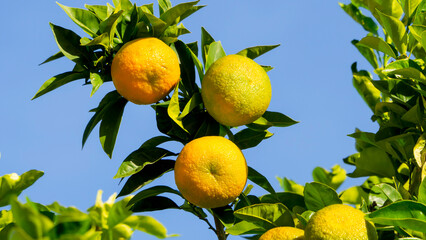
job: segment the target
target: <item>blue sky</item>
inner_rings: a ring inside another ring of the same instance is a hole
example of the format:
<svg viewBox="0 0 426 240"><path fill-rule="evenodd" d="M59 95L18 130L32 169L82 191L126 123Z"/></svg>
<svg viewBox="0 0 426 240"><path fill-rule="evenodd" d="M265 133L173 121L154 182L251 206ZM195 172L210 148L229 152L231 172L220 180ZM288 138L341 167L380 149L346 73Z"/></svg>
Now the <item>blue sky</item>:
<svg viewBox="0 0 426 240"><path fill-rule="evenodd" d="M349 173L354 169L343 165L342 159L355 152L353 139L347 136L357 127L365 131L377 131L377 125L370 120L371 112L352 87L350 65L357 60L359 67L371 70L349 41L366 36L362 28L341 10L337 1L290 1L276 0L264 1L238 0L228 1L224 0L204 1L199 3L207 6L182 22L192 33L181 38L185 42L200 41L200 30L203 26L216 40L220 40L227 54L235 53L247 47L261 45L282 44L278 48L257 59L258 64L275 66L269 73L273 91L269 110L281 112L301 122L291 127L270 129L275 135L254 149L244 151L248 164L256 169L269 179L276 190L280 189L276 176L291 178L301 184L312 181L311 172L318 165L329 169L336 164L341 164ZM70 69L73 65L66 58L41 66L37 65L58 50L49 26L49 22L78 31L74 24L54 1L27 1L19 0L3 2L4 13L0 15L2 56L0 60L0 72L2 76L0 83L0 175L15 172L20 174L31 169L43 170L45 174L35 185L23 193L34 201L46 204L57 201L66 206L72 205L84 210L94 203L97 190L102 188L105 198L123 187L113 177L123 159L147 139L160 134L155 125L154 111L148 106L130 104L126 107L112 160L103 153L95 128L84 149L80 148L84 128L92 115L89 110L96 107L102 97L114 87L108 82L91 98L89 86L82 86L83 81L76 81L33 101L30 100L41 85L52 76ZM180 239L215 239L205 223L182 211L167 210L148 214L154 216L166 226L170 233L177 233L181 235ZM105 5L105 1L85 1L61 0L61 4L74 7L83 7L84 3ZM169 173L155 183L173 185L173 173ZM343 188L360 183L360 179L349 179ZM136 234L134 239L156 239L144 234ZM137 5L149 3L151 1L136 1ZM254 188L257 194L265 194L262 190ZM171 1L174 5L184 1ZM228 239L242 239L237 236Z"/></svg>

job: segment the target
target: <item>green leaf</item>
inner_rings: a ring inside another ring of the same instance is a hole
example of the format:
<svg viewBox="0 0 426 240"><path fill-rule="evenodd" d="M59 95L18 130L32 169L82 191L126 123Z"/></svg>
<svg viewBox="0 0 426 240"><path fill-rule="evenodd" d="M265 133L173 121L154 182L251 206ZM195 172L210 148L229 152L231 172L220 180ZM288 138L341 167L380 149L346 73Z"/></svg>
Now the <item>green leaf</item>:
<svg viewBox="0 0 426 240"><path fill-rule="evenodd" d="M121 223L130 216L133 215L128 206L128 203L131 197L127 197L123 199L114 203L110 209L109 209L107 221L108 227L111 228Z"/></svg>
<svg viewBox="0 0 426 240"><path fill-rule="evenodd" d="M424 232L426 228L426 205L418 202L403 200L391 204L375 211L365 216L366 220L371 221L376 224L387 225L409 229L417 231Z"/></svg>
<svg viewBox="0 0 426 240"><path fill-rule="evenodd" d="M374 21L374 20L369 17L364 16L357 6L351 3L346 5L345 4L339 3L340 7L354 20L362 26L365 30L377 35L378 27Z"/></svg>
<svg viewBox="0 0 426 240"><path fill-rule="evenodd" d="M171 0L158 0L158 1L160 16L165 12L171 8L172 6L171 2L169 1Z"/></svg>
<svg viewBox="0 0 426 240"><path fill-rule="evenodd" d="M394 202L399 201L397 200L402 200L402 197L400 193L394 188L390 185L385 183L381 183L372 187L369 194L369 199L368 199L371 205L374 202L380 207L384 205L387 201Z"/></svg>
<svg viewBox="0 0 426 240"><path fill-rule="evenodd" d="M303 195L292 192L279 192L275 194L267 194L260 197L260 202L265 203L275 203L279 202L285 205L288 209L292 209L293 210L297 208L307 209L306 208L306 207Z"/></svg>
<svg viewBox="0 0 426 240"><path fill-rule="evenodd" d="M393 165L391 160L385 151L379 148L375 147L369 147L361 150L360 156L355 163L356 167L355 171L347 176L354 177L369 176L373 175L377 175L381 177L390 177L394 176L395 172Z"/></svg>
<svg viewBox="0 0 426 240"><path fill-rule="evenodd" d="M180 112L179 99L179 87L180 83L178 83L175 88L169 104L167 110L168 116L182 129L186 132L188 132L183 125L182 120L179 119Z"/></svg>
<svg viewBox="0 0 426 240"><path fill-rule="evenodd" d="M164 174L170 171L174 168L175 161L171 160L165 160L163 159L152 164L145 166L142 170L135 174L130 177L125 184L118 195L118 196L122 196L127 195L133 192L150 183Z"/></svg>
<svg viewBox="0 0 426 240"><path fill-rule="evenodd" d="M61 3L57 3L66 13L72 20L74 22L79 26L87 33L92 37L96 37L99 29L99 21L95 14L90 11L84 9L68 7L60 4Z"/></svg>
<svg viewBox="0 0 426 240"><path fill-rule="evenodd" d="M99 130L99 136L102 147L106 154L111 158L119 129L121 122L123 112L126 105L128 101L121 97L118 101L110 105L109 106L107 111L103 115Z"/></svg>
<svg viewBox="0 0 426 240"><path fill-rule="evenodd" d="M194 118L196 119L193 120L197 122L202 121L201 125L196 132L194 138L197 138L205 136L217 136L221 134L221 129L222 125L221 125L206 112L204 112L201 116ZM223 135L222 135L220 136L225 136Z"/></svg>
<svg viewBox="0 0 426 240"><path fill-rule="evenodd" d="M175 194L179 196L182 196L179 191L176 190L167 186L155 186L141 191L133 197L131 199L128 203L129 206L145 198L153 196L156 196L163 193L171 193Z"/></svg>
<svg viewBox="0 0 426 240"><path fill-rule="evenodd" d="M424 178L419 187L418 196L418 202L422 203L426 205L426 178Z"/></svg>
<svg viewBox="0 0 426 240"><path fill-rule="evenodd" d="M189 10L196 4L200 1L194 1L192 2L188 2L179 4L169 9L162 14L160 15L160 19L164 21L168 26L176 24L179 22L180 22L180 16L184 14Z"/></svg>
<svg viewBox="0 0 426 240"><path fill-rule="evenodd" d="M206 57L205 70L207 72L210 66L216 61L222 57L226 56L226 54L222 46L220 41L210 43Z"/></svg>
<svg viewBox="0 0 426 240"><path fill-rule="evenodd" d="M272 186L269 182L266 177L265 177L254 169L250 167L248 167L248 179L254 183L258 185L267 191L273 194L275 194L275 191Z"/></svg>
<svg viewBox="0 0 426 240"><path fill-rule="evenodd" d="M108 50L114 47L114 38L116 30L116 27L118 23L118 21L123 14L124 11L122 10L118 11L118 12L111 15L105 20L101 22L99 28L101 33L107 33L107 34L109 38L109 47L106 49Z"/></svg>
<svg viewBox="0 0 426 240"><path fill-rule="evenodd" d="M104 33L91 40L89 39L87 39L87 41L81 43L82 46L101 46L105 48L106 49L110 49L110 40L109 33Z"/></svg>
<svg viewBox="0 0 426 240"><path fill-rule="evenodd" d="M190 96L192 96L191 99L194 98L194 94L198 93L199 89L195 82L195 75L194 62L190 48L184 43L179 40L173 44L179 57L180 63L181 75L181 79L183 87L184 87ZM191 103L190 106L194 106L194 103ZM181 115L185 112L185 109L184 109ZM190 101L193 102L195 101Z"/></svg>
<svg viewBox="0 0 426 240"><path fill-rule="evenodd" d="M193 6L180 16L179 20L182 21L188 17L202 8L206 6L204 5L200 5L202 6Z"/></svg>
<svg viewBox="0 0 426 240"><path fill-rule="evenodd" d="M102 5L91 5L85 4L85 7L90 11L96 15L101 21L103 21L109 17L113 12L114 11L113 7L108 4L108 6Z"/></svg>
<svg viewBox="0 0 426 240"><path fill-rule="evenodd" d="M382 25L386 31L389 35L395 45L396 49L398 50L400 54L405 54L407 50L408 39L406 29L405 31L405 26L399 19L392 16L386 14L376 9L377 12L380 17Z"/></svg>
<svg viewBox="0 0 426 240"><path fill-rule="evenodd" d="M194 53L187 45L187 50L189 50L191 54L192 59L195 65L196 66L200 81L202 81L203 77L204 77L204 73L203 66L198 58L196 54L194 54Z"/></svg>
<svg viewBox="0 0 426 240"><path fill-rule="evenodd" d="M95 113L93 116L89 121L83 133L82 145L83 147L88 137L94 128L102 119L110 107L112 106L119 101L122 97L122 96L118 94L118 92L114 90L105 95L104 97L99 104L97 108L96 108L90 111Z"/></svg>
<svg viewBox="0 0 426 240"><path fill-rule="evenodd" d="M418 139L414 147L413 152L416 162L416 163L419 168L422 167L425 162L424 159L425 159L426 149L426 135L424 132Z"/></svg>
<svg viewBox="0 0 426 240"><path fill-rule="evenodd" d="M260 204L256 204L236 210L234 213L235 216L241 219L246 221L251 222L267 230L280 226L294 226L293 218L288 208L284 205L280 203L262 203Z"/></svg>
<svg viewBox="0 0 426 240"><path fill-rule="evenodd" d="M247 48L238 52L237 55L239 55L247 57L251 59L255 59L255 58L260 56L269 51L281 45L279 44L277 45L259 46L258 46Z"/></svg>
<svg viewBox="0 0 426 240"><path fill-rule="evenodd" d="M404 10L404 13L407 15L405 16L411 17L415 11L417 7L422 1L423 0L400 0L401 2L401 4Z"/></svg>
<svg viewBox="0 0 426 240"><path fill-rule="evenodd" d="M256 146L266 138L267 132L268 131L256 131L249 128L247 128L240 131L234 135L234 141L233 141L241 150L254 147Z"/></svg>
<svg viewBox="0 0 426 240"><path fill-rule="evenodd" d="M60 58L65 56L64 55L60 50L59 52L58 52L50 57L46 59L46 60L39 64L40 65L47 63Z"/></svg>
<svg viewBox="0 0 426 240"><path fill-rule="evenodd" d="M331 168L332 171L330 172L325 169L321 167L317 167L314 169L312 174L313 176L314 181L319 182L325 184L329 186L335 190L337 190L339 186L343 183L346 178L346 171L338 165L336 165Z"/></svg>
<svg viewBox="0 0 426 240"><path fill-rule="evenodd" d="M253 123L246 125L250 128L260 130L265 130L272 126L279 127L287 127L295 124L298 123L298 122L283 114L278 112L266 111L260 118L256 120Z"/></svg>
<svg viewBox="0 0 426 240"><path fill-rule="evenodd" d="M167 209L180 209L180 207L172 200L166 197L158 196L152 196L143 199L135 203L130 209L134 212L140 212L155 211Z"/></svg>
<svg viewBox="0 0 426 240"><path fill-rule="evenodd" d="M354 186L344 190L341 194L340 192L339 197L342 201L344 203L356 205L361 205L362 201L368 199L368 193L364 191L364 190L362 187L358 186Z"/></svg>
<svg viewBox="0 0 426 240"><path fill-rule="evenodd" d="M37 92L32 99L33 100L53 90L73 81L84 78L88 77L88 72L66 72L55 76L46 81L40 88Z"/></svg>
<svg viewBox="0 0 426 240"><path fill-rule="evenodd" d="M342 203L334 189L324 184L316 182L311 182L313 183L306 183L304 190L305 202L306 206L309 210L316 211L320 210L324 207L335 204L340 204Z"/></svg>
<svg viewBox="0 0 426 240"><path fill-rule="evenodd" d="M382 70L382 74L383 73L389 76L394 75L398 75L407 78L412 78L425 82L426 80L425 76L423 75L421 67L414 61L410 59L401 59L403 60L398 60L393 62L386 66L386 68Z"/></svg>
<svg viewBox="0 0 426 240"><path fill-rule="evenodd" d="M365 47L357 44L360 42L358 40L354 40L351 42L366 59L372 66L375 70L376 69L379 67L378 63L377 58L373 49L368 47Z"/></svg>
<svg viewBox="0 0 426 240"><path fill-rule="evenodd" d="M210 45L214 42L216 41L214 39L202 26L201 31L201 43L202 59L204 64L206 65L207 55L208 54Z"/></svg>
<svg viewBox="0 0 426 240"><path fill-rule="evenodd" d="M11 200L11 207L14 219L17 226L21 228L30 236L35 239L41 239L54 225L52 221L47 217L41 213L33 206L31 202L29 202L26 204L22 204L16 200Z"/></svg>
<svg viewBox="0 0 426 240"><path fill-rule="evenodd" d="M381 92L376 88L372 82L371 76L363 71L359 71L359 73L356 69L356 63L352 64L353 77L352 81L353 85L363 99L373 112L375 111L375 106L380 102L381 98Z"/></svg>
<svg viewBox="0 0 426 240"><path fill-rule="evenodd" d="M9 174L4 175L0 177L0 207L8 205L12 197L17 197L24 190L29 187L37 181L40 177L45 174L41 171L35 170L31 170L26 172L21 175L15 173Z"/></svg>
<svg viewBox="0 0 426 240"><path fill-rule="evenodd" d="M154 236L161 239L168 237L166 228L158 221L154 218L149 216L133 215L124 220L124 224L125 224L136 230L141 231Z"/></svg>
<svg viewBox="0 0 426 240"><path fill-rule="evenodd" d="M189 101L187 103L182 111L178 117L179 120L183 120L183 118L189 114L192 110L199 106L203 104L201 93L197 92L198 93L193 94Z"/></svg>
<svg viewBox="0 0 426 240"><path fill-rule="evenodd" d="M286 192L293 192L298 194L303 195L304 190L304 186L298 184L294 181L286 178L287 177L281 178L277 177L278 180L282 189Z"/></svg>
<svg viewBox="0 0 426 240"><path fill-rule="evenodd" d="M226 232L229 234L239 236L237 235L254 234L260 234L266 231L267 230L259 226L254 223L245 221L241 221L228 228L226 228Z"/></svg>
<svg viewBox="0 0 426 240"><path fill-rule="evenodd" d="M13 219L13 215L11 211L9 210L3 210L1 211L0 212L0 231L5 227L14 221Z"/></svg>
<svg viewBox="0 0 426 240"><path fill-rule="evenodd" d="M378 37L370 36L366 36L357 43L357 45L359 45L375 49L376 50L384 53L390 56L395 59L397 58L397 54L396 50L393 49L391 45L387 43L382 39Z"/></svg>
<svg viewBox="0 0 426 240"><path fill-rule="evenodd" d="M156 147L145 147L143 146L133 152L128 156L126 158L120 166L114 178L121 178L129 176L137 173L143 169L146 165L152 164L160 160L165 157L170 156L174 156L177 155L165 149Z"/></svg>
<svg viewBox="0 0 426 240"><path fill-rule="evenodd" d="M72 31L50 23L51 28L58 46L61 52L69 59L77 63L84 65L85 62L90 62L89 54L85 47L80 46L80 39L82 38Z"/></svg>
<svg viewBox="0 0 426 240"><path fill-rule="evenodd" d="M101 75L99 73L95 73L91 72L90 75L90 83L92 84L92 88L91 95L89 96L93 96L93 95L99 88L104 82Z"/></svg>
<svg viewBox="0 0 426 240"><path fill-rule="evenodd" d="M381 12L394 17L396 18L400 18L403 12L403 10L401 6L397 0L368 0L367 2L366 0L369 9L376 19L380 22L381 20L380 16L378 15L377 11L381 11Z"/></svg>

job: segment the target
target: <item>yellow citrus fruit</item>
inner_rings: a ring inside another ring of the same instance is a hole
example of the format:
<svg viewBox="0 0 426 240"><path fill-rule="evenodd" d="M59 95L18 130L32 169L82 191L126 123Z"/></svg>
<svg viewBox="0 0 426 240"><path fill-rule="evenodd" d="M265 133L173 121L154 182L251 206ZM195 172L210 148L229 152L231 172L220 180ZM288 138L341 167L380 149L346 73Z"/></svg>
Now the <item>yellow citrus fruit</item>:
<svg viewBox="0 0 426 240"><path fill-rule="evenodd" d="M111 69L111 74L114 85L119 94L128 100L136 104L151 104L159 101L165 97L174 87L180 81L180 71L179 60L176 54L167 44L156 38L139 38L131 41L123 45L113 58Z"/></svg>
<svg viewBox="0 0 426 240"><path fill-rule="evenodd" d="M240 149L231 141L223 137L217 136L207 136L193 140L186 144L178 156L174 168L176 185L182 194L190 203L203 208L215 208L224 206L236 199L243 190L247 180L248 170L246 161Z"/></svg>
<svg viewBox="0 0 426 240"><path fill-rule="evenodd" d="M231 126L238 126L248 124L261 117L268 107L271 99L271 86L269 78L267 74L263 68L251 59L238 55L228 55L219 59L210 66L203 79L201 91L203 100L206 108L208 112L215 120L224 125Z"/></svg>
<svg viewBox="0 0 426 240"><path fill-rule="evenodd" d="M262 235L259 239L260 240L304 240L304 231L300 229L293 227L277 227L269 230Z"/></svg>
<svg viewBox="0 0 426 240"><path fill-rule="evenodd" d="M377 240L377 234L373 225L364 219L364 213L361 211L350 206L341 204L335 204L323 208L315 213L308 222L308 223L305 229L305 236L306 240Z"/></svg>

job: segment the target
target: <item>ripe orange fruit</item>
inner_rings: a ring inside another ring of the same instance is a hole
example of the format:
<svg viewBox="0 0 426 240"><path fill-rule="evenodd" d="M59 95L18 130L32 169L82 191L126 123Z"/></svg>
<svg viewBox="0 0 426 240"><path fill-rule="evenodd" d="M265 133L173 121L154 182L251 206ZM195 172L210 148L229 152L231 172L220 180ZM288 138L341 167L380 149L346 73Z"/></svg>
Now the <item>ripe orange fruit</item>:
<svg viewBox="0 0 426 240"><path fill-rule="evenodd" d="M262 235L259 239L260 240L304 240L304 230L293 227L277 227L269 230Z"/></svg>
<svg viewBox="0 0 426 240"><path fill-rule="evenodd" d="M159 101L165 97L174 87L180 81L180 71L179 60L176 54L167 44L156 38L142 38L133 40L123 45L113 58L111 69L111 74L114 85L119 94L128 100L136 104L151 104Z"/></svg>
<svg viewBox="0 0 426 240"><path fill-rule="evenodd" d="M215 61L207 71L203 79L201 91L204 104L208 112L215 120L224 125L231 126L238 126L248 124L261 117L268 107L271 99L271 86L269 78L267 74L263 68L251 59L240 55L228 55Z"/></svg>
<svg viewBox="0 0 426 240"><path fill-rule="evenodd" d="M316 212L310 219L305 229L305 236L306 240L377 240L377 234L373 225L365 220L363 212L350 206L342 204L335 204L323 208Z"/></svg>
<svg viewBox="0 0 426 240"><path fill-rule="evenodd" d="M223 137L217 136L207 136L193 140L186 144L178 156L174 167L176 185L181 193L189 202L203 208L215 208L224 206L228 204L238 197L243 190L247 180L248 170L246 161L240 149L231 141Z"/></svg>

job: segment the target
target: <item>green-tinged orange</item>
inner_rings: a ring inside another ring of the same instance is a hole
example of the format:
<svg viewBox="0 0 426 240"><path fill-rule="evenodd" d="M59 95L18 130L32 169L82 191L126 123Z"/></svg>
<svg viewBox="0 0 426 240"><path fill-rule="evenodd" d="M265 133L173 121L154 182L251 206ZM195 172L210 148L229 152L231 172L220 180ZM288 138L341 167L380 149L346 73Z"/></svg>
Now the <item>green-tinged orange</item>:
<svg viewBox="0 0 426 240"><path fill-rule="evenodd" d="M240 55L228 55L219 59L210 66L203 79L201 89L203 101L208 112L215 120L224 125L231 126L238 126L251 123L263 115L269 105L271 98L271 86L269 78L266 72L261 66L251 59Z"/></svg>
<svg viewBox="0 0 426 240"><path fill-rule="evenodd" d="M293 227L277 227L269 230L262 235L259 239L260 240L304 240L304 230Z"/></svg>

